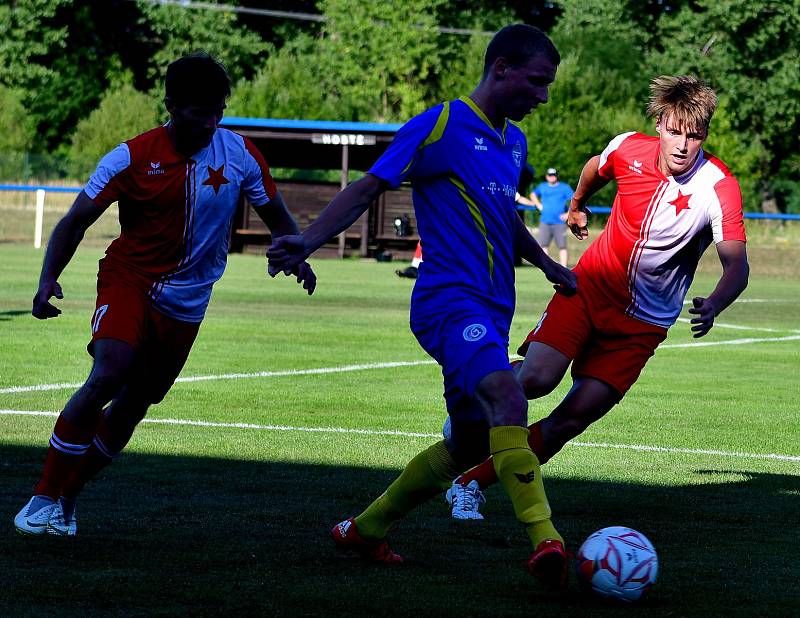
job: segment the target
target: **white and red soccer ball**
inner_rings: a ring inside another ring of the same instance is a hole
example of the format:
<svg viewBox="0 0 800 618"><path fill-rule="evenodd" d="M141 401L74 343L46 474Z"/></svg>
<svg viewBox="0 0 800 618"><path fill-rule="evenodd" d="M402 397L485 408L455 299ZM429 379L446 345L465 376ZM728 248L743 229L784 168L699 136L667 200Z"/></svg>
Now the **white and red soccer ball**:
<svg viewBox="0 0 800 618"><path fill-rule="evenodd" d="M658 569L658 558L652 543L641 533L630 528L619 526L602 528L590 536L579 549L576 559L576 573L579 584L584 590L588 590L601 597L629 603L639 600L656 581Z"/></svg>

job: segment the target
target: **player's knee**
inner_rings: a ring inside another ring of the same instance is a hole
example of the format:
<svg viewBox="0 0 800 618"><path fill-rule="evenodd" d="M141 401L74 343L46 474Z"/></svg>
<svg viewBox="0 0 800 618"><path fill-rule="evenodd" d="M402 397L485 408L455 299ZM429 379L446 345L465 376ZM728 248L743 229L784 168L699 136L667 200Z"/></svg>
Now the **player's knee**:
<svg viewBox="0 0 800 618"><path fill-rule="evenodd" d="M122 377L115 372L109 371L99 370L95 368L82 388L83 394L85 397L96 404L103 405L115 397L122 385Z"/></svg>
<svg viewBox="0 0 800 618"><path fill-rule="evenodd" d="M579 435L584 432L595 419L593 415L564 415L554 414L550 417L552 431L556 434L570 439L575 436Z"/></svg>
<svg viewBox="0 0 800 618"><path fill-rule="evenodd" d="M524 371L519 377L525 396L528 400L540 398L552 392L560 382L561 376L558 376L547 370L541 370Z"/></svg>

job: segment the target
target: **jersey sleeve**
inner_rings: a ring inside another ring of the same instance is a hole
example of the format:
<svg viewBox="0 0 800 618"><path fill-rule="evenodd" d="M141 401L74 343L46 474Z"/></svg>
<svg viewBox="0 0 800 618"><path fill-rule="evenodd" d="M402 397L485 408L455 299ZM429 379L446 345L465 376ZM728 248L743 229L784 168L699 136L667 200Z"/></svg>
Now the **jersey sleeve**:
<svg viewBox="0 0 800 618"><path fill-rule="evenodd" d="M90 177L84 189L85 194L103 209L120 198L124 191L124 180L126 173L130 168L131 162L130 149L126 143L122 143L102 158L95 171Z"/></svg>
<svg viewBox="0 0 800 618"><path fill-rule="evenodd" d="M547 184L545 183L540 183L534 188L533 192L541 201L542 195L542 189L544 184Z"/></svg>
<svg viewBox="0 0 800 618"><path fill-rule="evenodd" d="M609 143L600 155L600 160L598 168L598 172L601 177L609 180L615 178L614 169L615 159L615 155L617 151L626 138L634 134L634 132L628 132L615 136Z"/></svg>
<svg viewBox="0 0 800 618"><path fill-rule="evenodd" d="M244 175L242 189L248 201L255 206L261 206L268 203L275 197L277 189L267 164L262 154L249 139L243 137L245 146L244 167Z"/></svg>
<svg viewBox="0 0 800 618"><path fill-rule="evenodd" d="M440 144L449 118L450 108L449 103L443 103L411 119L401 127L388 148L367 172L387 182L394 189L404 181L432 176L442 172L442 157L426 151L430 145Z"/></svg>
<svg viewBox="0 0 800 618"><path fill-rule="evenodd" d="M720 207L711 211L711 223L713 238L715 243L728 240L746 241L741 193L738 181L732 176L727 176L715 184L714 188Z"/></svg>

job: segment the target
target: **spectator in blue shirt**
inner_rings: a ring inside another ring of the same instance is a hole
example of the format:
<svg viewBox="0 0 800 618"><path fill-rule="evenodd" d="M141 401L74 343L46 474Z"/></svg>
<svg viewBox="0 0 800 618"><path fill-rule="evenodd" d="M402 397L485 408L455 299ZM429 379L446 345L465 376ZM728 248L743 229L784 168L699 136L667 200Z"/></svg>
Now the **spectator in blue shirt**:
<svg viewBox="0 0 800 618"><path fill-rule="evenodd" d="M558 172L555 168L548 168L545 177L546 182L539 183L530 195L530 203L541 211L540 225L537 240L547 255L550 243L554 239L559 250L559 262L566 267L568 258L565 220L566 222L568 204L573 195L573 190L567 183L559 181Z"/></svg>

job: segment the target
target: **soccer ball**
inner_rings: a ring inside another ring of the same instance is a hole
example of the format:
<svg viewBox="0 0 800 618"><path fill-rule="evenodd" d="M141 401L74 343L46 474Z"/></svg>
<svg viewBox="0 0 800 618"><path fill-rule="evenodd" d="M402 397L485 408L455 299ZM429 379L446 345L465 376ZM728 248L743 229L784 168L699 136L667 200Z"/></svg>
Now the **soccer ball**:
<svg viewBox="0 0 800 618"><path fill-rule="evenodd" d="M629 603L639 600L656 581L658 566L658 559L652 543L641 533L630 528L618 526L601 529L588 537L579 550L576 560L576 574L581 589L588 590L601 597Z"/></svg>

